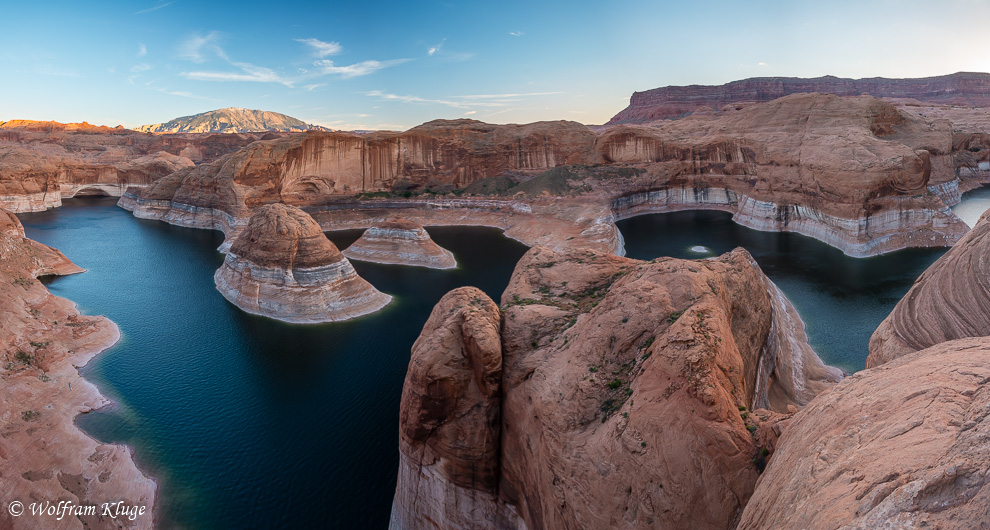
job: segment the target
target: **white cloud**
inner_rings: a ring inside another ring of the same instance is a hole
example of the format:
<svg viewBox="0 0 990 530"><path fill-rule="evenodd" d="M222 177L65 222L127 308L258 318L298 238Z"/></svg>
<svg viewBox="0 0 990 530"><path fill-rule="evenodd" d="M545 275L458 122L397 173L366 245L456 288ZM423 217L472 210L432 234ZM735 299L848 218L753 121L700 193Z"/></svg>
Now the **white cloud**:
<svg viewBox="0 0 990 530"><path fill-rule="evenodd" d="M427 52L428 56L432 56L440 50L445 42L446 38L444 37L437 45L429 48Z"/></svg>
<svg viewBox="0 0 990 530"><path fill-rule="evenodd" d="M768 67L769 65L765 62L759 62L758 61L757 66L762 67Z"/></svg>
<svg viewBox="0 0 990 530"><path fill-rule="evenodd" d="M525 35L525 33L521 31L511 31L510 30L509 35L513 36L518 37Z"/></svg>
<svg viewBox="0 0 990 530"><path fill-rule="evenodd" d="M130 71L133 73L138 73L147 71L152 69L152 66L146 63L140 63L131 67Z"/></svg>
<svg viewBox="0 0 990 530"><path fill-rule="evenodd" d="M137 57L141 57L146 56L148 52L146 47L142 42L139 46L138 50Z"/></svg>
<svg viewBox="0 0 990 530"><path fill-rule="evenodd" d="M337 42L326 42L313 38L309 38L305 39L294 39L297 41L305 44L312 48L315 56L321 58L331 55L335 55L341 53L343 47Z"/></svg>
<svg viewBox="0 0 990 530"><path fill-rule="evenodd" d="M163 4L159 3L158 5L138 11L132 14L136 15L150 12L158 10L168 6L174 3L174 1L168 2Z"/></svg>
<svg viewBox="0 0 990 530"><path fill-rule="evenodd" d="M522 93L494 94L465 95L459 96L453 96L456 98L469 100L488 99L498 99L515 98L561 94L563 92L557 91L552 92L544 92Z"/></svg>
<svg viewBox="0 0 990 530"><path fill-rule="evenodd" d="M196 63L200 63L205 62L206 58L204 56L205 51L211 51L221 57L225 57L222 50L217 44L220 39L220 35L216 30L205 35L194 34L186 38L179 46L179 56Z"/></svg>
<svg viewBox="0 0 990 530"><path fill-rule="evenodd" d="M505 107L510 103L518 102L520 98L558 94L563 92L546 92L511 94L488 94L452 96L444 99L432 99L411 95L397 95L378 90L365 93L365 95L378 98L384 101L392 101L406 103L442 105L471 111L477 108L496 108Z"/></svg>
<svg viewBox="0 0 990 530"><path fill-rule="evenodd" d="M351 78L366 75L382 69L406 62L410 59L396 59L398 60L381 61L369 60L346 66L337 66L330 60L321 60L314 63L317 68L319 73L325 75L339 75L344 78Z"/></svg>
<svg viewBox="0 0 990 530"><path fill-rule="evenodd" d="M77 78L81 77L76 71L56 68L47 64L38 66L35 70L36 73L43 75L59 77L64 77Z"/></svg>

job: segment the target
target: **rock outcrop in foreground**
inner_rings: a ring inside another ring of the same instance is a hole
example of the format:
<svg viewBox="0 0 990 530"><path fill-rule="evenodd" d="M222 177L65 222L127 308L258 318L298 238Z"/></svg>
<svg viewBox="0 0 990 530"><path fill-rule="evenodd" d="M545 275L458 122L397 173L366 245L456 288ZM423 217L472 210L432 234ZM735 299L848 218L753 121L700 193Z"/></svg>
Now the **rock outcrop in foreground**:
<svg viewBox="0 0 990 530"><path fill-rule="evenodd" d="M126 447L96 442L79 430L74 423L76 416L109 403L96 388L78 374L77 368L119 340L118 328L104 317L81 316L71 301L51 295L37 278L43 275L60 275L84 272L58 251L26 238L20 222L12 214L0 209L0 391L0 418L4 427L0 442L0 490L3 494L3 508L0 512L0 528L120 528L122 521L134 528L153 528L156 484L137 469ZM31 515L30 503L47 501L71 501L76 507L121 501L128 506L145 506L144 512L133 521L97 515L68 515L60 522L53 517ZM13 518L6 507L15 500L24 503L25 514Z"/></svg>
<svg viewBox="0 0 990 530"><path fill-rule="evenodd" d="M628 107L607 122L611 125L623 123L640 123L663 119L675 119L702 109L709 109L736 104L765 102L795 93L824 93L846 96L870 95L887 98L909 98L921 101L949 105L990 107L990 74L982 73L961 72L949 75L924 78L891 79L885 78L849 79L827 76L815 78L768 77L744 79L717 86L669 86L633 93Z"/></svg>
<svg viewBox="0 0 990 530"><path fill-rule="evenodd" d="M945 342L851 376L817 399L791 419L777 445L777 450L743 513L739 529L792 528L986 528L990 521L990 361L990 342L972 338Z"/></svg>
<svg viewBox="0 0 990 530"><path fill-rule="evenodd" d="M226 256L224 263L215 275L216 288L231 302L247 312L295 323L310 323L342 321L374 312L389 304L391 297L380 292L357 275L350 263L326 237L317 223L301 209L281 204L261 206L234 241Z"/></svg>
<svg viewBox="0 0 990 530"><path fill-rule="evenodd" d="M871 338L866 366L874 367L904 355L950 340L968 337L990 337L990 212L983 215L977 225L919 277L906 295L899 301L890 314L880 325Z"/></svg>
<svg viewBox="0 0 990 530"><path fill-rule="evenodd" d="M738 249L713 260L693 261L666 259L645 262L584 250L553 251L537 246L522 257L502 298L503 315L489 298L473 287L454 290L438 303L413 348L400 411L400 468L390 528L729 528L736 520L753 490L765 450L772 450L773 428L749 411L758 407L784 412L802 405L842 377L840 371L825 366L808 347L799 318L745 250Z"/></svg>
<svg viewBox="0 0 990 530"><path fill-rule="evenodd" d="M404 219L394 219L367 229L357 241L342 252L347 258L378 263L418 266L441 269L456 268L457 264L452 253L436 244L422 226Z"/></svg>

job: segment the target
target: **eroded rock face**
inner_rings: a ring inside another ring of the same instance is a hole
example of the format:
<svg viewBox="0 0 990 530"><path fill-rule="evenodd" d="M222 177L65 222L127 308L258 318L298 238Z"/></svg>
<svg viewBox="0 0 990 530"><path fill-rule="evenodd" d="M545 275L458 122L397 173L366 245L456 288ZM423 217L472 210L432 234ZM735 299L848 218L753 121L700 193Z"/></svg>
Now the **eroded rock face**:
<svg viewBox="0 0 990 530"><path fill-rule="evenodd" d="M409 522L444 505L444 521L466 520L476 504L443 499L484 498L485 528L496 528L498 522L522 518L517 526L532 528L728 528L736 521L759 476L754 460L773 444L755 416L744 410L765 404L783 412L801 405L842 377L837 370L826 368L807 346L798 323L786 315L789 306L742 248L714 260L693 261L666 259L644 262L583 250L554 251L539 247L530 250L519 263L503 296L501 407L498 492L493 492L486 479L452 490L454 482L427 465L400 473L392 521ZM429 396L429 411L452 411L474 406L487 411L494 397L463 399L465 392L438 391L427 382L442 378L452 364L434 364L424 379L415 348L403 398ZM416 348L430 344L434 337L467 337L457 328L458 316L438 328L439 318L472 310L472 300L462 299L456 307L438 304ZM416 432L414 419L437 423L430 414L409 415L403 402L402 432ZM403 454L425 454L427 448L403 433ZM470 429L488 432L488 426L475 418ZM471 365L461 360L460 373L468 374ZM435 457L422 459L427 464L444 460Z"/></svg>
<svg viewBox="0 0 990 530"><path fill-rule="evenodd" d="M254 135L153 135L139 133L125 129L93 126L86 123L74 124L13 120L0 124L0 206L15 211L38 211L61 205L61 200L79 195L97 195L122 196L129 186L135 190L147 186L164 176L184 168L192 167L196 162L209 162L224 154L245 146L259 137Z"/></svg>
<svg viewBox="0 0 990 530"><path fill-rule="evenodd" d="M330 322L350 319L377 311L389 303L391 297L380 292L359 276L349 262L325 236L317 223L307 214L298 208L281 204L261 206L234 241L221 268L214 274L217 288L225 298L247 312L289 322L304 323Z"/></svg>
<svg viewBox="0 0 990 530"><path fill-rule="evenodd" d="M990 414L990 345L985 338L953 340L901 357L873 369L857 373L818 398L791 419L778 443L778 448L743 513L740 528L986 528L990 504Z"/></svg>
<svg viewBox="0 0 990 530"><path fill-rule="evenodd" d="M367 229L357 241L342 252L349 259L361 260L380 263L418 266L441 269L455 268L457 264L452 253L436 244L422 226L405 219L394 219Z"/></svg>
<svg viewBox="0 0 990 530"><path fill-rule="evenodd" d="M870 352L866 362L867 368L877 366L909 353L950 340L968 337L990 337L990 213L985 213L976 226L944 255L924 272L873 334L870 341Z"/></svg>
<svg viewBox="0 0 990 530"><path fill-rule="evenodd" d="M36 278L41 275L59 275L83 272L60 252L24 237L23 227L13 214L0 209L0 315L0 412L5 432L0 439L0 487L9 502L19 500L27 507L35 501L71 501L75 506L98 505L112 500L146 507L144 514L125 524L135 528L153 528L156 484L137 469L127 447L98 443L78 429L74 423L76 416L109 403L94 386L79 375L77 368L117 341L120 335L116 326L106 318L79 315L71 301L53 296ZM120 528L120 521L98 515L67 516L63 521L67 528ZM0 528L31 529L46 526L40 518L27 512L19 517L12 517L5 508L0 514Z"/></svg>
<svg viewBox="0 0 990 530"><path fill-rule="evenodd" d="M808 79L781 77L745 79L718 86L671 86L633 93L629 106L611 119L608 124L639 123L663 119L675 119L705 109L763 102L797 93L824 93L846 96L871 95L875 97L908 98L928 102L956 105L990 107L990 73L960 73L950 75L909 79L870 78L866 79L846 79L829 76Z"/></svg>
<svg viewBox="0 0 990 530"><path fill-rule="evenodd" d="M520 522L512 510L498 499L502 358L499 307L478 288L463 287L446 294L433 310L419 338L414 345L404 386L400 411L399 474L390 525L391 529L452 528L463 529L520 528Z"/></svg>

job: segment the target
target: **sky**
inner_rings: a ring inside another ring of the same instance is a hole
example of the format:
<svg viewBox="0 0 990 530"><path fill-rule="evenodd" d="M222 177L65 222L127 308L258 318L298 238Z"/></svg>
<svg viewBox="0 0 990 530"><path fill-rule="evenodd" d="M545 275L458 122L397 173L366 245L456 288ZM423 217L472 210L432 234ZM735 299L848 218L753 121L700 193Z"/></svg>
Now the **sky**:
<svg viewBox="0 0 990 530"><path fill-rule="evenodd" d="M406 129L433 119L471 118L492 123L524 123L542 120L572 120L588 124L602 124L627 105L632 92L668 85L717 84L757 76L921 77L965 71L990 71L990 0L726 1L647 1L643 0L551 1L352 1L348 2L163 0L47 1L0 0L0 120L31 119L134 127L230 106L275 111L334 129Z"/></svg>

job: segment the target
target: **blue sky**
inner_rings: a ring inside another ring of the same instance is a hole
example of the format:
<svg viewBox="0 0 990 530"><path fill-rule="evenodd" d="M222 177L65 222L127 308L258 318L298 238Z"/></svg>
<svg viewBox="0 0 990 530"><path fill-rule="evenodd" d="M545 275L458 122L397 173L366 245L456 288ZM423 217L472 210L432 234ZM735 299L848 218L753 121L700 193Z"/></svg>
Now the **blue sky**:
<svg viewBox="0 0 990 530"><path fill-rule="evenodd" d="M708 1L676 2L625 0L582 2L500 1L347 2L158 0L32 2L0 0L0 120L29 119L135 126L224 107L243 107L275 111L337 129L408 128L431 119L468 117L498 124L562 119L601 124L627 105L631 92L667 85L716 84L754 76L918 77L964 71L990 71L987 28L990 23L990 0L863 0L852 2L755 1L743 2Z"/></svg>

